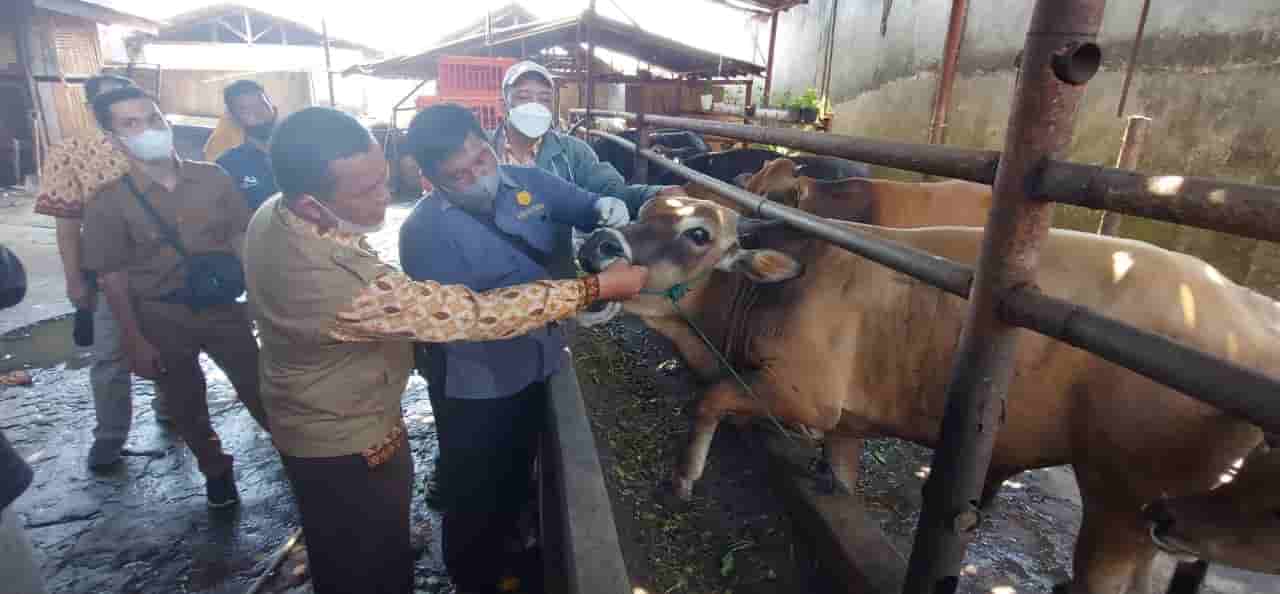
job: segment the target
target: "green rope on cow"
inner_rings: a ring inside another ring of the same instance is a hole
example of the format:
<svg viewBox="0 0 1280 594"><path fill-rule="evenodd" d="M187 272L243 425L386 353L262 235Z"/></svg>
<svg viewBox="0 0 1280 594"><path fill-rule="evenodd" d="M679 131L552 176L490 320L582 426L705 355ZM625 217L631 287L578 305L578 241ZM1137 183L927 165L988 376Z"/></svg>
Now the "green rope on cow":
<svg viewBox="0 0 1280 594"><path fill-rule="evenodd" d="M684 283L680 283L661 293L667 296L676 312L697 335L717 358L721 366L727 370L747 394L753 399L763 403L766 415L781 434L800 445L806 445L799 441L793 432L789 431L769 409L768 403L758 396L748 383L739 373L727 358L684 310L678 303L689 291L689 285L702 277L698 277Z"/></svg>

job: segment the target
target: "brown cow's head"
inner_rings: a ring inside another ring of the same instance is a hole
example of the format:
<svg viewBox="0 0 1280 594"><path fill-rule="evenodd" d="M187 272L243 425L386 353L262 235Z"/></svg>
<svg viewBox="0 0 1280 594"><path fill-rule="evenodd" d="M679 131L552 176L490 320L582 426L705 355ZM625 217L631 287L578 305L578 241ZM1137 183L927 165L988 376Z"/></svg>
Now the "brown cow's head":
<svg viewBox="0 0 1280 594"><path fill-rule="evenodd" d="M765 163L762 168L748 179L745 186L748 191L788 206L796 207L798 203L797 173L799 169L794 161L786 158L778 158Z"/></svg>
<svg viewBox="0 0 1280 594"><path fill-rule="evenodd" d="M1243 468L1234 480L1207 493L1158 501L1147 506L1145 511L1153 539L1159 548L1176 556L1193 557L1254 571L1280 574L1280 449L1262 446L1246 460Z"/></svg>
<svg viewBox="0 0 1280 594"><path fill-rule="evenodd" d="M797 207L801 193L801 178L797 177L797 173L801 168L788 158L779 158L765 162L759 171L752 173L743 173L734 177L734 184L753 193L788 206ZM706 188L694 182L689 182L684 185L685 192L692 197L713 202L741 214L747 214L746 209Z"/></svg>
<svg viewBox="0 0 1280 594"><path fill-rule="evenodd" d="M649 268L649 277L645 292L624 304L624 308L638 315L659 316L668 315L672 310L665 294L674 287L698 288L715 270L741 272L755 282L772 283L791 279L802 274L802 265L786 254L773 250L749 250L741 247L740 238L772 223L746 218L727 208L707 201L681 197L653 199L643 206L636 221L620 229L600 229L589 236L579 250L579 258L587 272L601 271L619 257Z"/></svg>

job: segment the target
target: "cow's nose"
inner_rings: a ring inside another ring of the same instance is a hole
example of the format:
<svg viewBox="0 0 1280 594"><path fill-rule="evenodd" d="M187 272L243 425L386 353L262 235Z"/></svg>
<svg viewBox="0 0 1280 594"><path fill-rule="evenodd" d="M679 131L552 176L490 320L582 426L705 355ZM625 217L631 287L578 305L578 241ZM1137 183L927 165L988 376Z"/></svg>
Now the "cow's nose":
<svg viewBox="0 0 1280 594"><path fill-rule="evenodd" d="M1148 504L1143 509L1143 516L1152 527L1157 534L1166 533L1175 521L1164 500L1158 500Z"/></svg>
<svg viewBox="0 0 1280 594"><path fill-rule="evenodd" d="M601 229L590 235L584 242L579 251L579 260L585 270L589 273L598 273L615 260L630 258L624 243L625 239L614 229Z"/></svg>

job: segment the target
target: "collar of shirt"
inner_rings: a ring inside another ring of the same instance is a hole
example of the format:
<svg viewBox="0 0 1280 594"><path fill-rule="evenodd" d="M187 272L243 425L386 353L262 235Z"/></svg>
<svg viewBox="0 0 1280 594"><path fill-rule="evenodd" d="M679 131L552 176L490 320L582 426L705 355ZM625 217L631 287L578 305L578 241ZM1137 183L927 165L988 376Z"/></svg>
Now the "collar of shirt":
<svg viewBox="0 0 1280 594"><path fill-rule="evenodd" d="M315 224L300 217L289 208L282 196L276 206L276 213L288 228L305 235L326 240L344 247L363 250L372 253L376 253L363 235L341 232L336 229L325 230Z"/></svg>
<svg viewBox="0 0 1280 594"><path fill-rule="evenodd" d="M536 164L543 141L550 132L549 131L535 141L530 148L527 158L521 158L512 148L512 144L509 140L508 135L508 131L504 128L501 135L502 145L503 164L525 166L536 166Z"/></svg>
<svg viewBox="0 0 1280 594"><path fill-rule="evenodd" d="M129 176L134 179L138 189L144 193L148 192L152 185L158 184L146 171L138 161L130 159ZM183 166L184 160L180 158L175 157L173 161L177 170L177 177L180 184L184 180L191 179L189 175L189 171Z"/></svg>

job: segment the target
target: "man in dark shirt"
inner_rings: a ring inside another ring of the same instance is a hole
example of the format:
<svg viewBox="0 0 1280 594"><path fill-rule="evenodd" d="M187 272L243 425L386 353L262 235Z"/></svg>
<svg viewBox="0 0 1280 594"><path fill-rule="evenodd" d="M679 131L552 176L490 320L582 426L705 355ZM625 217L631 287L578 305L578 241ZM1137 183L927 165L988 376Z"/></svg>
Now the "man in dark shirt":
<svg viewBox="0 0 1280 594"><path fill-rule="evenodd" d="M217 159L217 163L231 175L236 185L244 196L250 211L254 211L268 198L278 191L268 156L268 142L276 125L277 111L261 85L251 80L238 80L224 89L224 101L229 115L245 132L246 142L229 150Z"/></svg>

